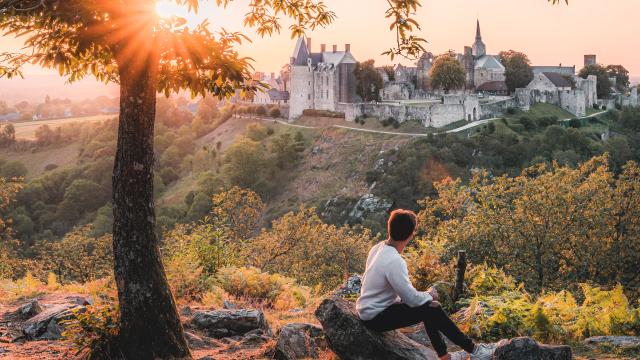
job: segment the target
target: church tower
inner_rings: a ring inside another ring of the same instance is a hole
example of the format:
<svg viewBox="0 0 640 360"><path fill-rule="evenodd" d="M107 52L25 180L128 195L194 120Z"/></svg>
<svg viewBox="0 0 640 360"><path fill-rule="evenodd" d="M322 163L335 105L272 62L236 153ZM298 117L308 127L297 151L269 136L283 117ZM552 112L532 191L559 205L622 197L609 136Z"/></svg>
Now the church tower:
<svg viewBox="0 0 640 360"><path fill-rule="evenodd" d="M482 39L480 27L479 20L477 20L477 26L475 42L473 45L473 54L475 58L479 58L486 55L486 47Z"/></svg>

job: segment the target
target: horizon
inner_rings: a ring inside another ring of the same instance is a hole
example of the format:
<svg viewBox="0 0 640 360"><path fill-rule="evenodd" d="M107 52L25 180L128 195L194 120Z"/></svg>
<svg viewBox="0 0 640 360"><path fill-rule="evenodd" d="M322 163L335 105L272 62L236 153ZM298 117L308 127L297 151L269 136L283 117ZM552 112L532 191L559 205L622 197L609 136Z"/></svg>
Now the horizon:
<svg viewBox="0 0 640 360"><path fill-rule="evenodd" d="M490 54L511 49L527 53L533 65L553 65L576 66L576 72L582 68L584 54L596 54L600 64L621 64L629 70L633 84L640 81L640 50L621 39L634 32L634 16L640 12L640 2L632 0L620 0L605 6L598 0L586 0L553 6L538 0L522 0L517 3L500 0L452 0L448 1L425 1L416 16L423 29L416 34L428 39L427 50L437 55L452 50L459 53L474 41L476 20L480 21L483 39ZM312 51L318 52L321 44L336 45L342 50L348 42L352 47L352 52L358 61L374 59L377 65L411 64L416 61L397 58L393 61L380 54L393 44L395 35L388 30L388 23L384 18L385 2L368 3L366 12L359 11L360 3L353 1L346 3L339 0L326 0L327 6L337 14L337 20L326 28L307 33L312 40ZM239 46L240 55L253 58L255 71L278 73L281 67L288 63L295 44L295 39L291 39L285 21L282 33L261 39L251 28L243 31L253 42ZM62 77L59 82L49 81L38 89L34 89L34 81L28 79L41 75L58 75L55 71L47 70L31 65L24 69L25 79L0 79L0 97L6 100L8 87L10 99L21 93L30 95L44 91L55 92L60 87L74 99L86 92L104 91L114 95L114 86L105 86L91 79L86 79L79 85L65 85ZM230 31L242 30L242 20L248 0L240 0L237 5L224 10L220 9L212 2L203 2L199 14L187 14L191 25L208 18L213 29L225 28ZM20 40L3 38L0 42L0 51L18 51L20 47ZM185 10L171 5L165 10L186 14Z"/></svg>

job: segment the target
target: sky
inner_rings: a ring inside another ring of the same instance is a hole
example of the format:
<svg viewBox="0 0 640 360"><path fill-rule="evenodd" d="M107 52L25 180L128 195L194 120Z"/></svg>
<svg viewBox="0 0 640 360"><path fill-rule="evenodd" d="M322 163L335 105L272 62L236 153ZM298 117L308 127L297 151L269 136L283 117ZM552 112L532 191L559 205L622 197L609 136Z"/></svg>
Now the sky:
<svg viewBox="0 0 640 360"><path fill-rule="evenodd" d="M525 52L534 65L576 65L579 70L583 66L583 54L597 54L599 64L622 64L635 76L640 76L640 48L634 38L638 32L640 17L640 0L571 0L568 6L564 4L552 6L545 0L422 0L422 5L415 17L422 24L422 29L418 34L428 40L427 49L437 55L451 49L460 52L474 41L476 20L480 20L483 38L491 55L509 49ZM320 44L325 43L329 49L336 43L341 50L347 42L351 45L354 56L359 60L375 59L377 65L394 64L389 58L379 54L394 45L395 35L389 31L388 22L384 17L386 0L323 0L337 15L335 22L325 29L318 29L307 34L312 39L313 51L319 51ZM195 23L207 18L213 28L225 28L230 31L240 31L252 38L252 43L244 44L239 48L241 55L253 58L256 71L276 72L287 62L293 51L295 42L287 31L288 22L282 21L285 25L281 34L262 39L250 29L244 29L242 22L249 0L234 0L228 9L218 8L213 0L203 2L199 14L189 16L189 21ZM20 40L5 37L0 40L0 51L13 51L20 48ZM51 74L35 67L25 68L25 74ZM171 5L163 5L160 10L181 13L185 11ZM0 81L0 97L6 85L7 81ZM17 84L21 80L15 80L9 84Z"/></svg>

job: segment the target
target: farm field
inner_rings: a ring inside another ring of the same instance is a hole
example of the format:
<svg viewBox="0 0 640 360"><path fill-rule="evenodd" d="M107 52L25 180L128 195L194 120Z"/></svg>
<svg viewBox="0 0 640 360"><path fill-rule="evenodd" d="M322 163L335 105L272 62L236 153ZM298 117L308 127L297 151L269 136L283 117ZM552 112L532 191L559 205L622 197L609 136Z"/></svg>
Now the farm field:
<svg viewBox="0 0 640 360"><path fill-rule="evenodd" d="M57 119L43 120L24 122L18 122L12 123L16 131L16 138L19 139L31 140L35 139L36 130L43 125L48 125L51 127L56 127L71 123L82 122L97 122L106 120L118 116L114 114L110 114L106 115L98 115L92 116Z"/></svg>

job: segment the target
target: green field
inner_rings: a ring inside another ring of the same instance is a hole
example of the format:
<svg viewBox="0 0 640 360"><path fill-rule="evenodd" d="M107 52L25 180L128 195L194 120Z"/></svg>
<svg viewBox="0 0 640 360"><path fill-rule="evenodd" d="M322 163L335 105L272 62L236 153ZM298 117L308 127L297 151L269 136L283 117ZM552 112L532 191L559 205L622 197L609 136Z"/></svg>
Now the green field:
<svg viewBox="0 0 640 360"><path fill-rule="evenodd" d="M515 114L509 114L504 117L511 119L518 119L525 116L533 119L543 117L551 117L556 116L559 120L576 118L574 115L559 107L554 105L543 103L539 103L531 106L530 111L526 112L519 110L517 110Z"/></svg>
<svg viewBox="0 0 640 360"><path fill-rule="evenodd" d="M16 139L22 139L31 140L35 139L36 130L43 125L47 125L52 128L53 128L67 124L81 122L93 122L104 121L118 116L110 113L110 115L99 115L83 117L67 118L62 119L42 120L23 122L15 122L13 125L16 131Z"/></svg>

